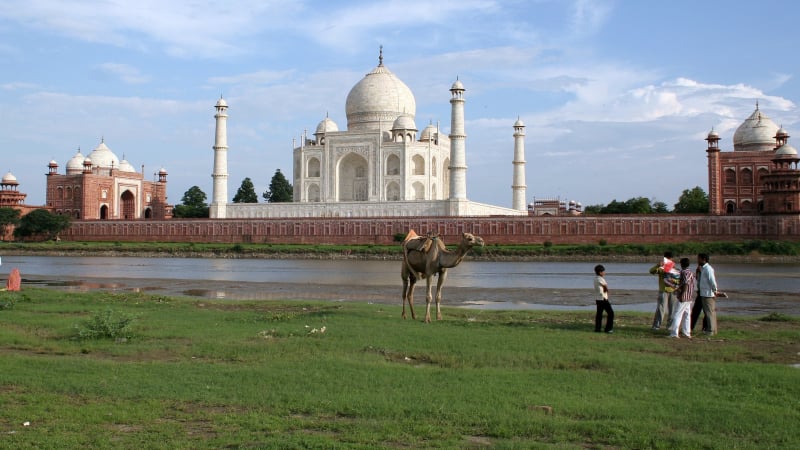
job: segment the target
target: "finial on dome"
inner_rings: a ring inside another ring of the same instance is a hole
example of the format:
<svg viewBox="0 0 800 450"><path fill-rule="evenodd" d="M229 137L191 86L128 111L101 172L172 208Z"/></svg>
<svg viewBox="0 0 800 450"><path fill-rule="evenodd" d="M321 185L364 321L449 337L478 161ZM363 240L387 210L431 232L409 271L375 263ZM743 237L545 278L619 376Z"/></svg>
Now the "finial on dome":
<svg viewBox="0 0 800 450"><path fill-rule="evenodd" d="M104 143L104 136L101 136L101 143Z"/></svg>
<svg viewBox="0 0 800 450"><path fill-rule="evenodd" d="M756 110L759 110L759 102L757 98L756 103Z"/></svg>
<svg viewBox="0 0 800 450"><path fill-rule="evenodd" d="M383 47L381 44L379 47L379 66L383 66Z"/></svg>

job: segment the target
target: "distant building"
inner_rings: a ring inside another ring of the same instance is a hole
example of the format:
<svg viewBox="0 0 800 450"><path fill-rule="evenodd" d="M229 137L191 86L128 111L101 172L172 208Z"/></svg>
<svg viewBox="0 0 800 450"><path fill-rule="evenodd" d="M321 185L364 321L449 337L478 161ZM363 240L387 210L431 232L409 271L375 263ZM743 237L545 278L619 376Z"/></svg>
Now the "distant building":
<svg viewBox="0 0 800 450"><path fill-rule="evenodd" d="M16 177L9 171L7 174L3 176L0 182L0 207L12 207L17 208L23 204L27 194L18 191L18 186L19 184Z"/></svg>
<svg viewBox="0 0 800 450"><path fill-rule="evenodd" d="M76 219L102 220L113 219L163 219L172 217L172 208L167 203L166 189L167 185L167 171L162 168L156 173L157 181L145 181L143 170L140 174L123 156L122 162L102 141L87 157L79 151L66 163L66 174L59 174L57 161L51 161L48 166L46 200L47 207L56 214L64 214Z"/></svg>
<svg viewBox="0 0 800 450"><path fill-rule="evenodd" d="M581 215L583 212L581 203L571 199L569 202L564 201L559 198L534 198L534 201L528 205L529 216L570 216Z"/></svg>
<svg viewBox="0 0 800 450"><path fill-rule="evenodd" d="M798 167L798 151L788 144L789 133L777 125L759 109L758 103L753 113L738 127L733 136L733 151L722 151L719 146L720 136L713 128L707 135L709 209L711 214L800 214L800 171Z"/></svg>

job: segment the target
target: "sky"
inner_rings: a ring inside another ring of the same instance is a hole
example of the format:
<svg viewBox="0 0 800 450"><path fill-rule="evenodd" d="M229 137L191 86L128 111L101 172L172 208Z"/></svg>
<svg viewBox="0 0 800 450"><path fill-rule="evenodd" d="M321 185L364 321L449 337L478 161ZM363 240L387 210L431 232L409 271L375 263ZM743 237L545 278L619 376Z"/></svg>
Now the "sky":
<svg viewBox="0 0 800 450"><path fill-rule="evenodd" d="M79 147L85 156L103 140L113 152L152 179L161 166L168 171L168 201L176 205L191 186L199 186L211 200L215 102L222 95L228 104L229 194L232 198L244 178L250 177L260 198L277 168L292 180L292 144L306 129L310 135L327 115L345 129L345 100L350 89L378 64L379 46L383 46L384 63L415 94L417 128L439 121L443 133L450 130L450 87L457 77L466 87L467 198L474 201L510 207L512 199L513 124L519 117L525 124L527 198L557 198L595 205L642 196L674 206L683 190L699 186L707 191L706 134L713 128L720 133L722 150L732 150L732 134L757 105L777 124L800 136L798 35L792 26L800 15L800 2L767 0L754 3L724 1L556 0L351 0L169 0L0 0L0 173L13 172L29 205L44 205L48 161L57 160L60 173Z"/></svg>

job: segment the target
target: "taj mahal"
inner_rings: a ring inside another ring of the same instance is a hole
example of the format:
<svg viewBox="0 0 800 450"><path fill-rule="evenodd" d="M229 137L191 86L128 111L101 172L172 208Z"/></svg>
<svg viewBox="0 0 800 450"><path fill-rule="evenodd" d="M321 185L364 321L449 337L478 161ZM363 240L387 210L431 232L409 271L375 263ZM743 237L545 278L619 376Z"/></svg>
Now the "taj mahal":
<svg viewBox="0 0 800 450"><path fill-rule="evenodd" d="M420 133L415 121L416 101L410 88L385 66L381 49L378 65L351 89L346 100L347 129L343 130L327 116L318 124L312 138L304 135L298 145L293 146L293 203L230 203L228 199L227 102L221 97L216 104L212 202L210 206L210 218L372 217L449 216L527 216L524 147L525 127L520 119L513 124L514 148L512 184L512 208L476 203L467 199L467 180L464 84L457 79L450 88L451 102L450 134L444 136L437 125L429 124Z"/></svg>

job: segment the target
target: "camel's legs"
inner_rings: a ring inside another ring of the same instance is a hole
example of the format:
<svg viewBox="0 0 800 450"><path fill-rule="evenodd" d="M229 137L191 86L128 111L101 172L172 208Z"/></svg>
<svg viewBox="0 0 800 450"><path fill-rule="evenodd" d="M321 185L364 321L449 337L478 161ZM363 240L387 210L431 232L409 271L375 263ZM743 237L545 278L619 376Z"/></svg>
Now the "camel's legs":
<svg viewBox="0 0 800 450"><path fill-rule="evenodd" d="M407 300L412 317L415 321L416 317L415 312L413 306L413 295L416 284L417 278L412 273L408 281L408 288L406 292L405 285L406 281L404 279L404 310L405 308L405 301ZM403 318L405 318L405 309L404 311Z"/></svg>
<svg viewBox="0 0 800 450"><path fill-rule="evenodd" d="M430 313L430 309L432 298L432 280L433 275L429 275L431 276L426 277L426 289L427 287L426 296L426 315L425 322L430 324L431 320Z"/></svg>
<svg viewBox="0 0 800 450"><path fill-rule="evenodd" d="M436 298L435 296L437 315L437 320L442 320L442 316L440 308L440 304L442 296L442 289L447 276L447 270L443 269L439 274L437 283L436 292Z"/></svg>

